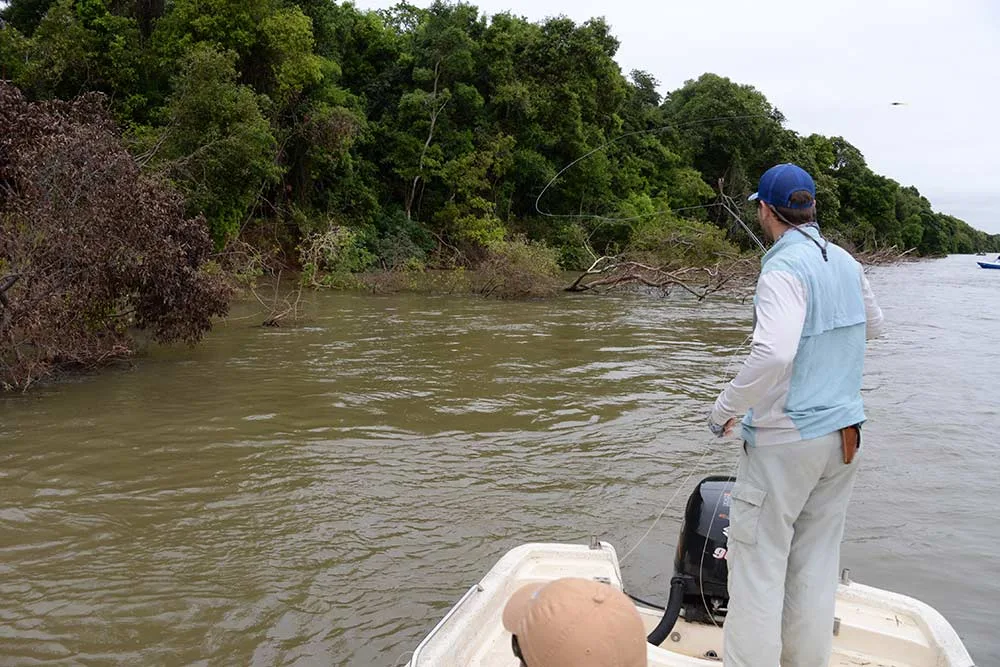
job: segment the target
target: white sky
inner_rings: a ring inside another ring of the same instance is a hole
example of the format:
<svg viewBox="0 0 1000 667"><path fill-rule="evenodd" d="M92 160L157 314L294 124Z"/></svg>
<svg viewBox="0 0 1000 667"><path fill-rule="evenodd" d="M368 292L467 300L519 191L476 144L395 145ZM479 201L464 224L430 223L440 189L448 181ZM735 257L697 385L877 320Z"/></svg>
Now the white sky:
<svg viewBox="0 0 1000 667"><path fill-rule="evenodd" d="M480 0L472 2L488 15L506 11L538 21L561 13L579 22L603 15L622 44L616 57L623 70L643 69L657 77L663 94L708 71L757 87L787 117L787 126L802 134L841 135L861 150L874 171L919 189L937 209L957 216L981 229L1000 234L1000 140L996 121L1000 98L1000 0L794 0L612 0ZM396 2L381 0L355 0L360 9L390 7ZM411 0L418 6L428 6L431 0ZM907 102L906 106L889 106L892 101Z"/></svg>

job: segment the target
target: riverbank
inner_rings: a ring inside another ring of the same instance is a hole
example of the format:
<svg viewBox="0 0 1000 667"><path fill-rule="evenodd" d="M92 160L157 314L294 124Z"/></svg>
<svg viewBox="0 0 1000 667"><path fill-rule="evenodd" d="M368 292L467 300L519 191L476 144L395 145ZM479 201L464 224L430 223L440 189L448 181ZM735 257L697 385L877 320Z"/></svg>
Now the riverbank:
<svg viewBox="0 0 1000 667"><path fill-rule="evenodd" d="M497 242L474 257L454 252L435 255L434 264L453 268L429 268L421 263L408 263L393 269L359 270L351 260L360 249L350 244L350 233L336 230L316 237L294 257L275 244L265 251L242 240L211 257L207 252L207 239L201 236L199 280L206 281L203 287L181 275L152 297L130 294L115 273L114 263L102 255L90 268L96 285L102 281L121 291L101 315L107 334L85 323L74 338L48 326L45 317L38 317L25 294L63 313L66 303L48 298L54 288L70 289L72 282L56 274L51 286L37 282L32 286L38 296L15 288L10 294L16 307L3 312L17 315L3 320L7 337L17 341L0 354L0 386L9 391L24 391L43 380L93 370L131 358L145 341L166 342L179 339L194 343L211 325L210 318L198 313L204 299L218 316L227 311L231 294L258 302L264 310L260 325L278 327L309 317L302 305L304 291L333 289L377 294L467 295L500 300L549 299L566 292L606 293L628 289L660 297L680 292L700 301L717 295L745 299L751 295L759 270L759 255L740 251L721 236L721 231L702 223L685 222L682 226L667 226L629 246L621 255L598 257L584 270L569 273L561 268L557 249L519 237ZM144 328L131 301L145 298L144 303L160 304L159 317L167 318L166 336ZM915 259L915 252L890 248L856 255L865 265L882 265ZM194 334L184 335L182 318L196 315ZM178 316L170 312L178 299L188 304ZM66 257L63 273L69 275L75 265ZM77 297L84 302L91 297L86 289ZM668 243L654 243L669 231ZM145 279L144 289L155 284Z"/></svg>
<svg viewBox="0 0 1000 667"><path fill-rule="evenodd" d="M537 139L489 141L493 153L472 152L429 175L399 167L369 183L371 189L345 184L339 201L324 183L342 181L329 172L307 188L328 198L309 204L295 192L306 185L305 166L325 161L307 151L282 166L268 148L267 120L253 112L252 95L243 101L250 118L240 140L256 136L257 165L269 176L224 170L215 174L237 190L222 197L205 174L230 162L213 152L231 144L218 137L199 147L200 128L172 147L185 134L173 127L122 130L111 99L95 93L69 101L42 101L8 82L0 82L0 166L7 195L0 197L0 388L23 391L46 377L69 369L88 370L135 354L137 329L158 342L196 343L228 309L232 284L251 286L261 276L276 279L294 269L306 287L363 288L375 293L433 290L504 299L548 298L563 289L562 270L588 268L568 287L587 292L640 288L666 294L681 290L700 300L722 292L746 293L755 275L754 263L738 247L750 229L728 191L748 192L751 182L725 182L673 158L695 149L631 146L629 161L649 157L617 198L601 191L621 177L591 173L577 183L549 181L547 206L578 211L577 215L554 214L539 208L541 186L569 156L524 153ZM847 206L823 208L830 193L816 196L830 239L846 238L864 248L904 242L926 254L989 247L992 239L947 216L935 216L917 193L884 179L886 208L876 225L860 224L862 212ZM227 56L199 46L191 54L184 73L196 79L162 109L163 117L208 118L221 100L241 97L211 74L236 79ZM740 92L734 83L709 75L681 89L697 96ZM264 322L274 325L296 313L296 301L281 304ZM535 165L530 179L521 178L515 154ZM812 136L801 147L805 155L829 141ZM399 176L413 175L402 209ZM828 185L846 173L864 173L860 166L826 175ZM285 176L290 180L268 194L267 183ZM760 173L762 165L746 165L737 173ZM311 125L287 136L314 136ZM231 163L245 166L249 155L242 152ZM607 136L611 128L595 129L591 137ZM559 204L560 197L576 189L581 193ZM662 115L664 108L650 104L645 111ZM791 132L786 147L804 140ZM636 127L646 127L652 120L635 118ZM774 132L787 132L774 120ZM841 196L852 189L841 182Z"/></svg>
<svg viewBox="0 0 1000 667"><path fill-rule="evenodd" d="M566 292L607 292L629 290L659 296L680 292L701 300L713 295L744 298L753 291L759 271L760 255L753 253L743 253L709 265L652 266L626 257L599 257L584 271L564 271L553 265L541 272L536 265L513 266L497 263L478 268L381 270L339 275L327 282L317 281L315 273L277 271L278 276L287 275L292 286L283 291L266 288L262 291L251 285L244 285L244 297L256 300L273 314L267 321L271 323L297 313L302 289L335 289L383 295L404 293L428 295L466 295L504 299L526 299L551 298ZM914 251L891 247L872 252L854 253L855 258L865 267L886 266L922 260Z"/></svg>

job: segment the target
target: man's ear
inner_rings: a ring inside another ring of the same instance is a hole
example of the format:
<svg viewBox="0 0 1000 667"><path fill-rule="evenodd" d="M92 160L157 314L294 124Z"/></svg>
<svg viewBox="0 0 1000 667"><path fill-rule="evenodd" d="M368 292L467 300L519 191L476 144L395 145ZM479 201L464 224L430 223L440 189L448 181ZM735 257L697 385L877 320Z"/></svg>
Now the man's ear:
<svg viewBox="0 0 1000 667"><path fill-rule="evenodd" d="M761 200L758 200L758 219L763 226L763 222L770 222L770 219L773 214L769 207L766 203Z"/></svg>

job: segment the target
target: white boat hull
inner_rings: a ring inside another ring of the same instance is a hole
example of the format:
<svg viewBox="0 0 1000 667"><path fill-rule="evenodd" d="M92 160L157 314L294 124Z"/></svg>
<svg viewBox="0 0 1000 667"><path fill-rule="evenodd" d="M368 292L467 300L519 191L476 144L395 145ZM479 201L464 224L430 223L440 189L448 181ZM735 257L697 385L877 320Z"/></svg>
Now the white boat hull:
<svg viewBox="0 0 1000 667"><path fill-rule="evenodd" d="M522 585L569 576L601 579L621 590L623 583L616 552L610 544L600 543L597 548L568 544L526 544L507 552L477 585L473 586L416 648L408 667L515 667L519 664L511 652L510 635L502 627L501 614L508 597ZM974 667L973 661L950 624L936 610L912 598L851 582L838 586L834 646L830 667ZM649 667L718 667L722 659L722 630L712 625L688 623L681 617L662 646L648 646ZM663 611L636 605L649 631L659 622Z"/></svg>

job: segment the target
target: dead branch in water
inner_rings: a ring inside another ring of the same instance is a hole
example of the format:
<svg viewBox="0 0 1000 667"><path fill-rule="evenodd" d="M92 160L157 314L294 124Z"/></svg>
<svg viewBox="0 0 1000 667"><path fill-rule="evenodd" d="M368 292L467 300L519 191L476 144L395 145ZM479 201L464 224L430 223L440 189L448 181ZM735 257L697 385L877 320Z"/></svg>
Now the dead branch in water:
<svg viewBox="0 0 1000 667"><path fill-rule="evenodd" d="M302 294L302 286L301 281L296 281L296 290L282 299L279 295L279 288L282 284L280 270L274 282L274 290L270 303L266 302L258 293L254 287L250 287L250 292L262 307L266 308L268 316L260 325L266 327L278 327L284 318L291 315L293 321L300 318L299 306Z"/></svg>
<svg viewBox="0 0 1000 667"><path fill-rule="evenodd" d="M758 273L758 260L754 258L741 258L723 261L707 267L687 267L672 269L652 266L635 261L606 256L599 258L565 290L572 292L581 292L603 288L615 288L633 285L639 285L659 289L668 294L672 288L679 288L700 300L724 290L740 291L752 284Z"/></svg>
<svg viewBox="0 0 1000 667"><path fill-rule="evenodd" d="M903 261L912 261L918 259L916 254L917 249L913 248L903 251L894 245L889 247L881 248L871 251L855 253L854 255L858 262L866 266L885 265L894 264Z"/></svg>

